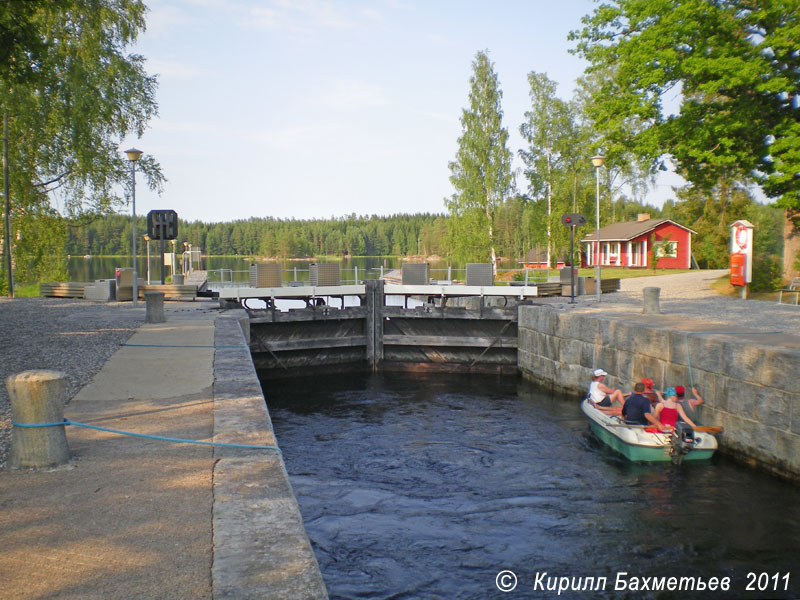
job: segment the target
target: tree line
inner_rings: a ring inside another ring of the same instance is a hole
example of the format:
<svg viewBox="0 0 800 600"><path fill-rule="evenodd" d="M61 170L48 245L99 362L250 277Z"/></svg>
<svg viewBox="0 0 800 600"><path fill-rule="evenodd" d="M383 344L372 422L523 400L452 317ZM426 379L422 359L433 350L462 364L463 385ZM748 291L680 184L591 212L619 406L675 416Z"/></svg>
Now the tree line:
<svg viewBox="0 0 800 600"><path fill-rule="evenodd" d="M229 222L179 221L179 243L187 242L211 255L252 256L279 258L349 255L356 256L454 256L447 237L449 216L442 214L424 214L381 216L359 216L352 214L343 218L310 220L282 219L259 217ZM68 227L66 255L132 255L132 220L130 215L114 214L81 225ZM535 230L529 227L531 202L519 196L511 199L498 208L496 216L498 255L505 258L522 259L535 245ZM612 209L618 220L633 220L643 211L657 217L662 212L656 207L619 199ZM146 218L140 215L137 219L137 231L140 236L146 233Z"/></svg>

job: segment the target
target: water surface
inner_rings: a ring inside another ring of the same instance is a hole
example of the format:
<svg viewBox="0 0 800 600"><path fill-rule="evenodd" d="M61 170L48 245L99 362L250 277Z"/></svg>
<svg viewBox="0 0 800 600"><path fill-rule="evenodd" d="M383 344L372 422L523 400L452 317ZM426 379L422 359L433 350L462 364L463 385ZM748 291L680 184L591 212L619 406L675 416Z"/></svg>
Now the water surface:
<svg viewBox="0 0 800 600"><path fill-rule="evenodd" d="M800 488L720 458L701 464L643 466L631 464L605 448L592 435L576 401L556 399L515 378L440 375L402 376L388 374L309 378L292 382L263 383L274 427L331 598L800 598ZM638 577L732 578L730 591L678 592L614 591L615 578L620 571ZM547 577L604 577L609 579L601 592L557 592L535 587ZM750 573L781 577L768 591L746 591ZM513 593L501 593L494 582L498 573L508 568L519 581Z"/></svg>

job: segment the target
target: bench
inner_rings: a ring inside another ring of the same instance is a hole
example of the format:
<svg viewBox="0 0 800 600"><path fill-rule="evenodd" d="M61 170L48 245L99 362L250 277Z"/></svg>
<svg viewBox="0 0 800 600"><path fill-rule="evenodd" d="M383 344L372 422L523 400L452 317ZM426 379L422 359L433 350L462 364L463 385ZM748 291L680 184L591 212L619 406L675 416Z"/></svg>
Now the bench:
<svg viewBox="0 0 800 600"><path fill-rule="evenodd" d="M536 283L535 286L537 290L537 296L560 296L562 291L560 282L545 282L543 283Z"/></svg>
<svg viewBox="0 0 800 600"><path fill-rule="evenodd" d="M778 298L777 302L780 304L782 303L782 299L783 293L794 294L794 304L798 305L798 300L800 296L800 277L794 277L791 281L788 287L783 289L778 290Z"/></svg>
<svg viewBox="0 0 800 600"><path fill-rule="evenodd" d="M78 298L83 299L85 296L85 287L90 284L87 282L42 282L40 285L40 297L47 297L72 298Z"/></svg>
<svg viewBox="0 0 800 600"><path fill-rule="evenodd" d="M193 301L196 299L198 290L197 285L191 284L153 284L149 285L142 285L138 286L138 290L139 298L143 298L144 292L151 291L164 292L164 299L177 300L189 300Z"/></svg>

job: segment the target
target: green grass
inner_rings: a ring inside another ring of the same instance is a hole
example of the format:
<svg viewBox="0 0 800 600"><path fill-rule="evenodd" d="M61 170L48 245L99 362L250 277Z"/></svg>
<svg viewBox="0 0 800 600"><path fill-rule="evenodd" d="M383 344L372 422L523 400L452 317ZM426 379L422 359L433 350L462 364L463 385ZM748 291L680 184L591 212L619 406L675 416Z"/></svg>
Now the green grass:
<svg viewBox="0 0 800 600"><path fill-rule="evenodd" d="M15 286L14 292L15 296L19 298L28 297L38 297L40 294L40 288L39 283L23 286Z"/></svg>
<svg viewBox="0 0 800 600"><path fill-rule="evenodd" d="M729 275L724 275L711 284L711 288L719 295L734 297L741 297L741 288L731 285ZM747 299L777 302L778 294L776 291L752 291L748 289Z"/></svg>

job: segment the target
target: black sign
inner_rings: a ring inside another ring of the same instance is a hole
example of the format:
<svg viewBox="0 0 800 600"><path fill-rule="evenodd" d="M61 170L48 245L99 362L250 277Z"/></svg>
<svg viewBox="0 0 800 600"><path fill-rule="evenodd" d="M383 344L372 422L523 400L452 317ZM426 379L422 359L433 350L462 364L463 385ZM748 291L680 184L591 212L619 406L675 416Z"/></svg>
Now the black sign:
<svg viewBox="0 0 800 600"><path fill-rule="evenodd" d="M147 216L147 227L150 238L154 240L172 240L177 238L178 232L178 218L177 213L173 210L151 210Z"/></svg>
<svg viewBox="0 0 800 600"><path fill-rule="evenodd" d="M585 215L578 213L567 213L562 215L561 220L562 224L566 226L580 226L585 225L587 221Z"/></svg>

